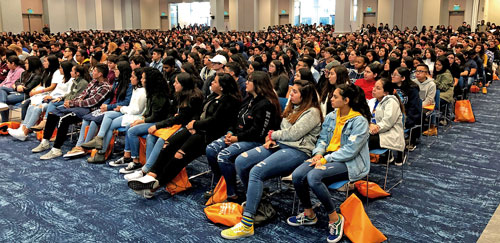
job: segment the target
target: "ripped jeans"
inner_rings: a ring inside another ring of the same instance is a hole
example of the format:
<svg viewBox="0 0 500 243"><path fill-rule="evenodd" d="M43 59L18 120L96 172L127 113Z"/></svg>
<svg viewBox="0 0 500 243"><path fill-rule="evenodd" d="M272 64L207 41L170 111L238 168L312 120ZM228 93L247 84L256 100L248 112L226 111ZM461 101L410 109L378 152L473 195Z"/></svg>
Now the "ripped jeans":
<svg viewBox="0 0 500 243"><path fill-rule="evenodd" d="M241 154L235 159L236 170L241 180L247 188L247 201L243 215L249 217L253 217L256 212L262 196L263 188L263 182L268 179L274 178L280 176L287 176L308 158L307 154L295 148L279 143L279 147L274 149L266 149L262 146L257 147Z"/></svg>
<svg viewBox="0 0 500 243"><path fill-rule="evenodd" d="M217 182L222 174L225 178L227 189L227 196L232 196L236 195L236 174L234 162L237 156L244 152L261 145L261 143L253 142L246 142L244 141L235 143L228 146L224 141L225 136L224 136L214 141L207 146L206 151L206 156L209 164L214 175L214 181Z"/></svg>

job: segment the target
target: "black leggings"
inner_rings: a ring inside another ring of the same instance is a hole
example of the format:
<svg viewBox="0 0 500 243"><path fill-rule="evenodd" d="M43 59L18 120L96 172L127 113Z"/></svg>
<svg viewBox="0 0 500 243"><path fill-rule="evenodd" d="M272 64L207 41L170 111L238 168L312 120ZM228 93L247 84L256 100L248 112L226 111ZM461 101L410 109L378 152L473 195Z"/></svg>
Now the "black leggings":
<svg viewBox="0 0 500 243"><path fill-rule="evenodd" d="M150 171L156 174L160 185L165 185L178 175L178 173L193 160L203 154L207 145L204 134L191 134L187 129L183 128L183 129L166 140L165 146L160 153L157 160ZM178 159L173 156L181 149L184 153L181 159Z"/></svg>
<svg viewBox="0 0 500 243"><path fill-rule="evenodd" d="M375 149L379 149L381 148L380 143L380 138L379 134L373 134L375 135L370 135L369 138L369 148L370 150Z"/></svg>
<svg viewBox="0 0 500 243"><path fill-rule="evenodd" d="M51 113L48 114L46 126L44 130L43 137L45 139L50 140L54 131L56 127L58 128L57 133L56 139L54 143L54 148L61 148L64 142L67 138L67 134L70 125L80 122L82 119L73 114L74 113L69 113L61 117Z"/></svg>

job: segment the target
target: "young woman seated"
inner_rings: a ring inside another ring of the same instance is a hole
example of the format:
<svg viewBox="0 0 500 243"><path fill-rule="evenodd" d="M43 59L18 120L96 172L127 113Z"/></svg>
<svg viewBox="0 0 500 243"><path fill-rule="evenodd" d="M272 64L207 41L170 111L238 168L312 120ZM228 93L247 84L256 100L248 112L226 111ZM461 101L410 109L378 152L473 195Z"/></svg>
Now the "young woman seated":
<svg viewBox="0 0 500 243"><path fill-rule="evenodd" d="M148 129L148 135L146 139L146 162L144 166L132 173L127 174L123 177L128 181L142 177L148 173L156 161L165 143L164 139L154 135L157 130L166 129L174 125L180 125L184 126L194 119L198 119L202 109L203 97L202 91L197 87L197 83L193 77L193 76L183 72L177 75L173 84L175 91L172 107L166 119L155 123L155 124ZM116 166L123 165L112 162L110 166ZM119 163L122 160L118 160Z"/></svg>
<svg viewBox="0 0 500 243"><path fill-rule="evenodd" d="M124 156L113 163L118 164L127 164L127 168L121 168L120 173L126 174L131 173L143 167L139 161L139 137L148 134L148 129L156 124L155 123L163 120L168 116L168 112L170 109L170 104L169 97L165 94L169 94L169 87L160 71L157 69L150 67L144 67L140 81L145 89L146 93L146 107L141 117L134 120L131 123L126 133L125 143Z"/></svg>
<svg viewBox="0 0 500 243"><path fill-rule="evenodd" d="M204 103L202 112L199 119L190 121L184 128L168 138L165 143L164 147L148 174L143 177L129 181L128 186L138 194L148 198L154 196L154 191L161 185L165 185L169 182L187 165L193 160L203 154L208 143L227 133L227 129L235 122L241 98L239 92L236 82L229 74L219 73L212 82L210 87L213 93L208 97Z"/></svg>
<svg viewBox="0 0 500 243"><path fill-rule="evenodd" d="M336 208L327 187L331 183L344 180L355 181L360 180L368 174L370 169L370 164L368 144L368 121L371 117L363 90L357 86L341 84L335 91L331 100L332 106L335 110L327 115L321 129L320 136L312 153L313 157L302 163L295 170L292 175L295 190L304 208L304 213L288 218L287 223L292 226L311 225L316 224L317 218L313 210L309 192L309 187L325 208L329 218L327 242L338 242L342 237L345 218L336 212Z"/></svg>
<svg viewBox="0 0 500 243"><path fill-rule="evenodd" d="M36 123L40 118L41 113L46 110L50 102L65 95L69 92L74 80L71 76L71 72L73 65L70 61L63 61L60 65L58 72L59 76L54 73L52 83L56 84L55 89L50 92L50 94L43 96L41 100L36 101L32 99L30 104L27 110L25 118L21 125L18 129L10 129L9 132L10 135L22 141L26 140L31 129ZM57 79L62 76L62 81Z"/></svg>
<svg viewBox="0 0 500 243"><path fill-rule="evenodd" d="M233 199L237 199L236 188L236 174L234 162L237 156L246 151L262 145L264 142L269 130L277 129L281 121L281 113L278 98L273 88L269 75L262 71L254 71L247 80L246 91L249 95L244 101L239 111L236 124L232 125L227 134L214 141L206 147L206 156L214 176L214 181L218 181L222 174L226 181L228 198Z"/></svg>
<svg viewBox="0 0 500 243"><path fill-rule="evenodd" d="M280 126L280 130L274 131L271 130L265 140L264 145L254 148L239 155L235 160L236 168L238 175L247 189L246 199L247 199L241 222L237 224L233 227L222 231L221 236L227 239L235 239L254 235L253 219L256 214L263 192L263 185L265 180L281 176L287 176L308 158L310 157L320 131L323 118L320 110L320 106L317 94L315 90L315 84L305 80L299 80L294 82L290 95L290 102L287 106L283 114L283 118Z"/></svg>
<svg viewBox="0 0 500 243"><path fill-rule="evenodd" d="M400 101L398 96L394 95L394 85L390 80L383 78L376 82L372 92L374 98L368 102L372 116L369 128L370 135L369 140L369 149L376 149L383 148L398 151L404 151L405 146L403 124L404 107Z"/></svg>

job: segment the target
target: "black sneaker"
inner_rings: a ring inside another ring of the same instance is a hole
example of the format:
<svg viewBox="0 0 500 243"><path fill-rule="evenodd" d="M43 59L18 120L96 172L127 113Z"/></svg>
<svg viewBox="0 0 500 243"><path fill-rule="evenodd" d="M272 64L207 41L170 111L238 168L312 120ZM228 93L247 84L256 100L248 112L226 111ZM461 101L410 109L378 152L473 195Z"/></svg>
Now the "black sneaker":
<svg viewBox="0 0 500 243"><path fill-rule="evenodd" d="M110 166L114 167L123 166L127 166L129 162L132 162L132 158L127 158L121 157L121 158L115 161L110 162L109 165Z"/></svg>
<svg viewBox="0 0 500 243"><path fill-rule="evenodd" d="M142 164L141 163L129 162L126 168L123 168L118 171L123 174L128 174L133 172L137 170L142 168Z"/></svg>
<svg viewBox="0 0 500 243"><path fill-rule="evenodd" d="M409 144L405 147L411 152L412 152L416 149L416 145Z"/></svg>

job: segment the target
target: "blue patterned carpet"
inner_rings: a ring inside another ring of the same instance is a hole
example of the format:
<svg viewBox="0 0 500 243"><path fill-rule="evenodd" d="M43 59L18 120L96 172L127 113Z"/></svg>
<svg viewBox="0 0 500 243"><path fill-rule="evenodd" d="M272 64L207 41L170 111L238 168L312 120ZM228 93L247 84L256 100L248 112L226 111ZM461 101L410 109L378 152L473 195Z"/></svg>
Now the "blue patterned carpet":
<svg viewBox="0 0 500 243"><path fill-rule="evenodd" d="M210 224L203 212L204 205L203 192L210 186L210 175L205 175L192 180L193 188L172 198L164 191L151 200L142 199L129 190L124 180L115 169L104 165L88 165L84 159L42 161L38 160L39 154L32 154L29 150L37 145L32 136L29 141L20 142L4 135L0 140L0 163L2 169L0 173L0 242L215 242L223 242L219 232L226 227ZM500 180L499 147L500 124L498 120L500 108L499 96L500 90L499 85L495 84L486 96L479 94L472 100L477 122L473 124L455 124L445 134L441 133L438 141L428 148L429 141L424 141L415 152L411 153L411 165L405 167L405 180L403 184L395 188L391 197L370 202L367 212L372 221L388 238L388 242L476 242L500 201ZM252 242L268 242L272 240L283 242L324 242L326 234L326 214L320 208L319 215L320 223L311 227L290 227L284 221L291 213L293 192L285 191L274 196L273 204L279 213L270 223L256 228L256 235L248 240ZM372 167L371 178L380 182L385 170L385 166L377 165ZM203 163L197 161L188 167L190 175L203 169ZM334 197L341 201L344 194L334 192ZM70 142L62 150L70 150ZM397 175L393 169L391 175L394 179Z"/></svg>

